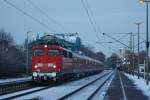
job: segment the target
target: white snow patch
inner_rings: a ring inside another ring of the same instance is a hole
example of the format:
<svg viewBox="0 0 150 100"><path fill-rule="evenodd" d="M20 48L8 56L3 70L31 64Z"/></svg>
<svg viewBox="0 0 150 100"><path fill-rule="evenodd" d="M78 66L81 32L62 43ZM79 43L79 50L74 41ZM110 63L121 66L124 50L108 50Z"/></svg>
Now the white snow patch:
<svg viewBox="0 0 150 100"><path fill-rule="evenodd" d="M69 93L70 92L75 90L85 85L86 84L87 84L93 80L97 78L101 75L104 75L106 72L107 71L105 71L101 73L96 75L84 78L83 79L71 82L58 86L55 86L45 90L34 93L21 97L14 99L15 100L29 100L33 98L37 98L37 97L42 99L43 100L59 100L57 99ZM108 70L107 73L108 72L109 72Z"/></svg>
<svg viewBox="0 0 150 100"><path fill-rule="evenodd" d="M137 89L141 90L143 94L149 97L150 100L150 84L148 85L146 85L146 83L143 78L138 79L138 77L137 76L133 76L128 74L125 74L129 79L133 81L137 88Z"/></svg>

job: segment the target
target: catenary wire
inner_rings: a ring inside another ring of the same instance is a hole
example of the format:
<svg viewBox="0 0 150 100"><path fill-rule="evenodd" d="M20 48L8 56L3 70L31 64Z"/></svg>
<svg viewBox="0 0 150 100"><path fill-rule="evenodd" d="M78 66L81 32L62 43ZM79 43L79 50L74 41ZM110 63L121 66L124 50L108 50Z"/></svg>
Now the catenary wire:
<svg viewBox="0 0 150 100"><path fill-rule="evenodd" d="M30 4L36 9L43 15L45 15L48 20L49 21L53 23L62 29L65 30L64 26L60 23L51 17L43 10L36 4L31 0L27 0L28 3Z"/></svg>
<svg viewBox="0 0 150 100"><path fill-rule="evenodd" d="M55 33L56 33L56 31L44 23L42 22L38 19L34 17L20 8L16 6L16 5L11 2L7 0L3 0L4 2L17 10L26 16L35 21L45 28L50 30Z"/></svg>

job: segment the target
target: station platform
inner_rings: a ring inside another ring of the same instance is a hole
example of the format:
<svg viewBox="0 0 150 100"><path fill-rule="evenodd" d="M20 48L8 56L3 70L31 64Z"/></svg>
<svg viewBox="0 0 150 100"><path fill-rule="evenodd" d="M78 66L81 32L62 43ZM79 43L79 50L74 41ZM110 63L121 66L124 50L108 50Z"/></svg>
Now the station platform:
<svg viewBox="0 0 150 100"><path fill-rule="evenodd" d="M123 73L124 72L116 72L115 76L106 94L104 98L104 100L148 100L150 99L141 92L143 91L138 90L132 81L126 77Z"/></svg>

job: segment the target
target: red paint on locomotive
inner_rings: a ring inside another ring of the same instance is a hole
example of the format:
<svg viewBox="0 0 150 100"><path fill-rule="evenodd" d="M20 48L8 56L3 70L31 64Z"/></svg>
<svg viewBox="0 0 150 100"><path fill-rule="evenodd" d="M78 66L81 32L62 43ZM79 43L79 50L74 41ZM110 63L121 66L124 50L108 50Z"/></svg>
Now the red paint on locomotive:
<svg viewBox="0 0 150 100"><path fill-rule="evenodd" d="M33 52L32 59L32 63L33 79L35 80L39 80L43 79L46 80L51 78L55 80L59 78L65 77L67 75L88 73L91 72L102 70L102 64L101 62L91 58L81 55L74 53L71 51L60 46L54 45L36 45L38 46L33 46L32 50Z"/></svg>

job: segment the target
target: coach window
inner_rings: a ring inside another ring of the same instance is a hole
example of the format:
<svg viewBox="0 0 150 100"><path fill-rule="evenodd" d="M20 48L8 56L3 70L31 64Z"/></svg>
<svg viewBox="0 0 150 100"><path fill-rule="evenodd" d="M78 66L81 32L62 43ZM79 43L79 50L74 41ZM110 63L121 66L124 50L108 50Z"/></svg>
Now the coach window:
<svg viewBox="0 0 150 100"><path fill-rule="evenodd" d="M74 61L76 65L77 63L77 58L74 58Z"/></svg>
<svg viewBox="0 0 150 100"><path fill-rule="evenodd" d="M43 50L41 49L37 49L39 50L34 50L33 52L33 56L43 56L44 54Z"/></svg>
<svg viewBox="0 0 150 100"><path fill-rule="evenodd" d="M69 58L72 58L72 54L73 53L69 52Z"/></svg>
<svg viewBox="0 0 150 100"><path fill-rule="evenodd" d="M76 64L78 64L78 58L76 58Z"/></svg>
<svg viewBox="0 0 150 100"><path fill-rule="evenodd" d="M57 50L48 50L48 56L55 56L59 55L59 51Z"/></svg>
<svg viewBox="0 0 150 100"><path fill-rule="evenodd" d="M77 59L77 64L79 64L79 60L80 61L78 57Z"/></svg>
<svg viewBox="0 0 150 100"><path fill-rule="evenodd" d="M82 61L82 64L84 64L84 58Z"/></svg>
<svg viewBox="0 0 150 100"><path fill-rule="evenodd" d="M92 61L90 61L90 65L92 65Z"/></svg>

